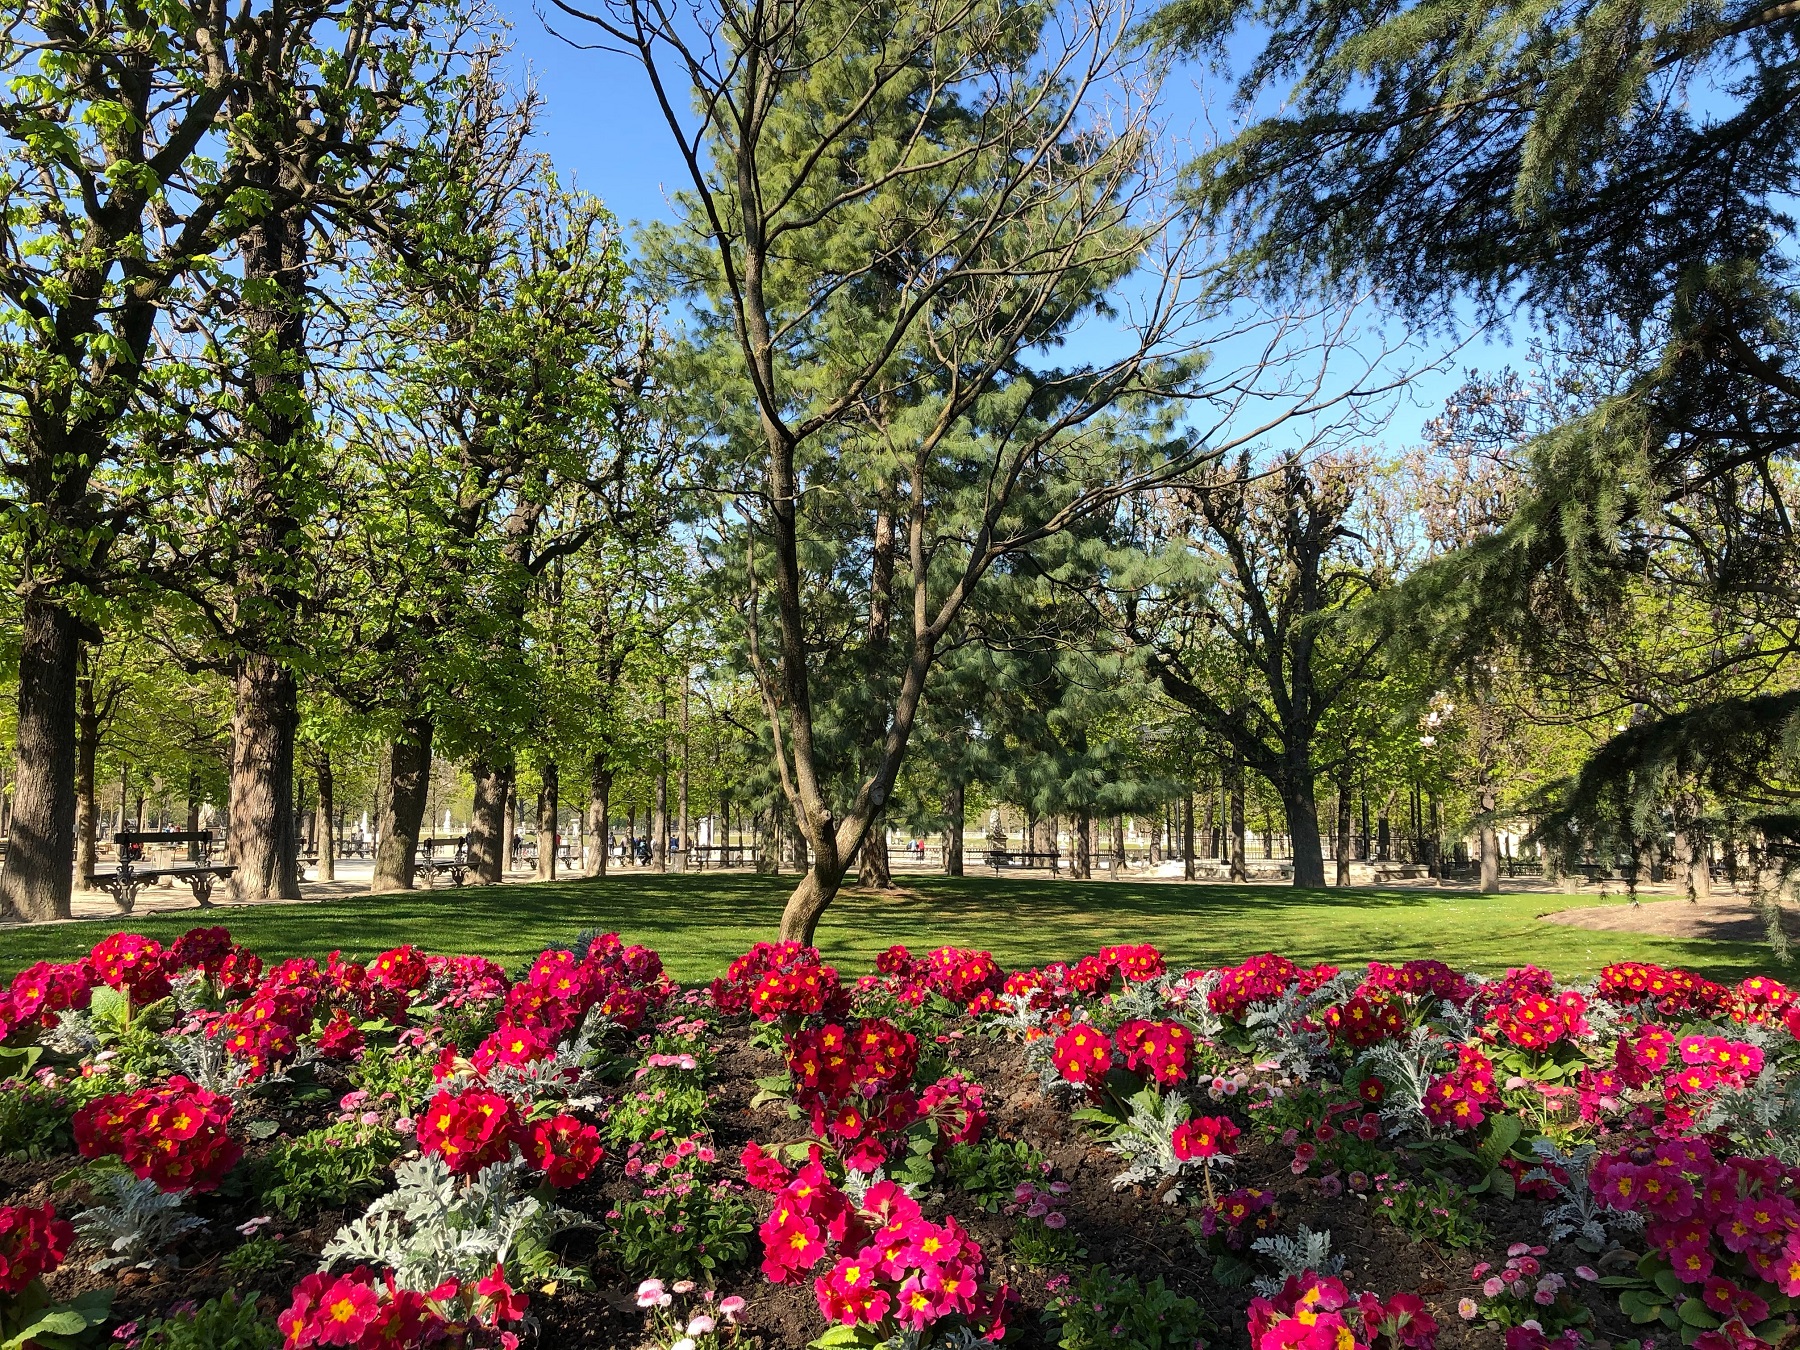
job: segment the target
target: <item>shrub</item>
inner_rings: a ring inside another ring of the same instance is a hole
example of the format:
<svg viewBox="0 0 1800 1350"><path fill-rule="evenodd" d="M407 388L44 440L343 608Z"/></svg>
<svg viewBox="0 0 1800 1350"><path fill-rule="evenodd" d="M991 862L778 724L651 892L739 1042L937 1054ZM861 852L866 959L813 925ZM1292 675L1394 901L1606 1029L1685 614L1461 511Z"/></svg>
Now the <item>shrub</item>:
<svg viewBox="0 0 1800 1350"><path fill-rule="evenodd" d="M1205 1321L1196 1301L1170 1290L1159 1276L1146 1285L1133 1277L1117 1275L1104 1265L1095 1265L1077 1279L1054 1277L1049 1283L1052 1295L1043 1316L1055 1328L1061 1350L1200 1350Z"/></svg>
<svg viewBox="0 0 1800 1350"><path fill-rule="evenodd" d="M233 1290L194 1309L151 1322L145 1329L139 1350L275 1350L281 1344L282 1336L274 1321L263 1314L254 1301L240 1301Z"/></svg>
<svg viewBox="0 0 1800 1350"><path fill-rule="evenodd" d="M1383 1215L1415 1243L1428 1240L1446 1247L1466 1249L1486 1241L1486 1230L1477 1217L1477 1202L1460 1188L1441 1177L1428 1182L1414 1183L1390 1180L1377 1181L1379 1198L1375 1213Z"/></svg>
<svg viewBox="0 0 1800 1350"><path fill-rule="evenodd" d="M271 1210L291 1219L311 1209L364 1204L385 1186L392 1161L400 1152L400 1139L383 1126L341 1121L295 1138L279 1140L255 1165L256 1189Z"/></svg>
<svg viewBox="0 0 1800 1350"><path fill-rule="evenodd" d="M957 1144L946 1153L941 1165L945 1181L966 1193L982 1211L993 1213L1013 1199L1021 1183L1038 1181L1046 1170L1042 1154L1024 1140L1009 1141L996 1139L972 1144Z"/></svg>
<svg viewBox="0 0 1800 1350"><path fill-rule="evenodd" d="M646 1161L642 1146L633 1146L627 1165L628 1174L643 1184L643 1189L608 1212L606 1244L630 1273L683 1278L713 1277L718 1271L743 1262L749 1255L749 1238L755 1227L755 1213L740 1185L708 1177L714 1156L710 1146L692 1138L664 1145Z"/></svg>

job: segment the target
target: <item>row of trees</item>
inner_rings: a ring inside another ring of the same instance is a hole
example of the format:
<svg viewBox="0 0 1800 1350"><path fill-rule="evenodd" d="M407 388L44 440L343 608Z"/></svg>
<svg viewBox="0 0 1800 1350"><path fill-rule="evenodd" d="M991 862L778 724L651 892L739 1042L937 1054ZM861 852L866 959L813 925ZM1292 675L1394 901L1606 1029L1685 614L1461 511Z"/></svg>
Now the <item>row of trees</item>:
<svg viewBox="0 0 1800 1350"><path fill-rule="evenodd" d="M1617 44L1610 11L1576 9L1553 45L1520 55L1505 17L1459 16L1468 34L1348 11L1323 30L1300 7L987 0L798 0L674 13L650 0L558 5L557 23L640 66L691 180L628 258L612 218L531 151L535 97L498 79L499 38L479 10L416 0L145 13L41 1L0 43L10 229L0 245L6 556L19 606L17 765L0 902L33 918L68 912L71 858L89 837L108 676L143 661L186 720L187 801L222 794L240 892L292 896L297 770L327 809L342 770L373 775L381 823L376 889L409 886L433 757L469 766L479 874L497 879L507 807L527 775L549 820L566 794L606 822L616 786L651 781L664 823L672 726L701 698L733 798L804 844L782 934L806 941L853 866L884 880L871 833L924 807L956 821L976 794L1088 819L1150 808L1221 772L1231 799L1249 774L1280 798L1300 885L1324 882L1320 802L1342 840L1352 802L1406 790L1470 800L1490 875L1493 827L1522 790L1559 851L1734 831L1777 834L1791 621L1789 228L1776 203L1794 154L1777 90L1794 57L1792 7L1644 20L1626 66L1584 61L1583 43ZM1358 323L1380 301L1423 330L1473 297L1497 318L1524 301L1546 335L1532 373L1471 383L1412 456L1371 449L1406 365ZM1168 52L1228 52L1241 25L1269 40L1240 89L1246 108L1293 80L1288 109L1184 166L1159 123ZM1736 120L1694 126L1670 90L1709 62L1744 74ZM1645 165L1684 191L1647 201Z"/></svg>

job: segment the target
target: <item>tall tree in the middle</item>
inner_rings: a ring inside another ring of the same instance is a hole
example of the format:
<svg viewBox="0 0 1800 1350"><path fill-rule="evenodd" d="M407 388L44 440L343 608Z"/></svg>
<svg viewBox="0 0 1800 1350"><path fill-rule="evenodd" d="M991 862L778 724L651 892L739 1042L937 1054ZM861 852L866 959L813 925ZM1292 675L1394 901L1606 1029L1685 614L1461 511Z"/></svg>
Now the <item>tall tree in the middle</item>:
<svg viewBox="0 0 1800 1350"><path fill-rule="evenodd" d="M1185 439L1157 445L1142 463L1122 460L1098 416L1127 398L1188 390L1199 364L1169 358L1185 314L1186 238L1171 238L1149 107L1150 74L1133 64L1128 0L1102 0L1066 14L1020 0L784 0L751 6L716 0L678 11L653 0L606 0L591 11L558 0L564 12L599 26L642 63L691 173L677 225L650 238L647 254L694 310L693 377L712 389L724 556L740 567L746 646L768 720L782 789L808 850L809 868L783 913L782 936L807 941L892 792L939 647L980 579L998 561L1198 453ZM1150 256L1157 262L1117 358L1065 372L1038 368L1031 358L1063 340ZM873 715L857 713L820 678L827 667L859 685Z"/></svg>

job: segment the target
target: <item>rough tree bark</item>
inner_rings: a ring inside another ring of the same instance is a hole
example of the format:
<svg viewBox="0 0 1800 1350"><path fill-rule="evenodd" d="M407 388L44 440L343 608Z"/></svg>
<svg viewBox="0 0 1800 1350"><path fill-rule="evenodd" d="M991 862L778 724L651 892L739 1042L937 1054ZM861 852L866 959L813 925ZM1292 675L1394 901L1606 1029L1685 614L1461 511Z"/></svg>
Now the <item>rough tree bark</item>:
<svg viewBox="0 0 1800 1350"><path fill-rule="evenodd" d="M537 813L538 853L536 876L539 881L555 880L557 857L557 826L559 815L559 790L558 769L554 760L543 765Z"/></svg>
<svg viewBox="0 0 1800 1350"><path fill-rule="evenodd" d="M28 594L23 602L12 828L4 869L0 871L0 904L6 912L31 921L70 918L75 838L76 677L79 643L87 634L75 615L40 594Z"/></svg>
<svg viewBox="0 0 1800 1350"><path fill-rule="evenodd" d="M506 832L508 796L515 773L513 764L496 765L485 758L470 765L474 788L468 854L473 878L481 884L498 884L503 878L506 861Z"/></svg>
<svg viewBox="0 0 1800 1350"><path fill-rule="evenodd" d="M679 847L676 862L677 870L688 871L688 858L692 843L690 836L689 764L690 746L690 693L688 673L684 671L680 715L680 734L681 738L677 801L677 820L676 837Z"/></svg>
<svg viewBox="0 0 1800 1350"><path fill-rule="evenodd" d="M1195 832L1195 794L1191 790L1186 794L1181 811L1183 874L1184 880L1196 880Z"/></svg>
<svg viewBox="0 0 1800 1350"><path fill-rule="evenodd" d="M1313 781L1308 762L1304 778L1296 773L1284 784L1281 792L1293 859L1294 884L1298 887L1320 888L1324 886L1323 850Z"/></svg>
<svg viewBox="0 0 1800 1350"><path fill-rule="evenodd" d="M432 753L433 723L429 717L415 717L402 722L402 734L389 742L384 755L386 787L379 822L379 839L371 888L373 894L413 889L418 845L427 804Z"/></svg>
<svg viewBox="0 0 1800 1350"><path fill-rule="evenodd" d="M589 797L587 831L593 842L587 861L587 875L591 877L603 877L607 875L610 834L610 795L614 774L603 754L596 751L590 761Z"/></svg>
<svg viewBox="0 0 1800 1350"><path fill-rule="evenodd" d="M1497 792L1491 776L1491 766L1484 763L1481 767L1482 778L1478 785L1477 806L1482 815L1478 826L1480 894L1497 894L1500 889L1500 855L1497 829L1493 817L1498 805Z"/></svg>
<svg viewBox="0 0 1800 1350"><path fill-rule="evenodd" d="M1072 847L1071 878L1084 880L1091 879L1091 848L1092 822L1090 814L1084 809L1077 813L1074 820Z"/></svg>
<svg viewBox="0 0 1800 1350"><path fill-rule="evenodd" d="M652 865L657 872L668 871L669 817L669 760L671 756L670 739L665 735L654 788L651 852ZM664 727L668 727L668 701L665 693L659 704L659 722Z"/></svg>
<svg viewBox="0 0 1800 1350"><path fill-rule="evenodd" d="M959 783L951 787L946 796L946 827L944 837L944 865L946 875L961 877L964 873L965 787Z"/></svg>
<svg viewBox="0 0 1800 1350"><path fill-rule="evenodd" d="M1345 766L1338 779L1336 797L1336 885L1340 887L1349 886L1351 877L1352 793L1352 782L1346 757Z"/></svg>
<svg viewBox="0 0 1800 1350"><path fill-rule="evenodd" d="M1124 819L1122 815L1114 815L1112 822L1112 874L1115 878L1126 870L1126 848Z"/></svg>
<svg viewBox="0 0 1800 1350"><path fill-rule="evenodd" d="M335 881L335 860L337 852L335 795L333 768L328 754L321 754L315 766L318 789L316 828L319 881Z"/></svg>
<svg viewBox="0 0 1800 1350"><path fill-rule="evenodd" d="M96 698L93 673L89 663L84 659L80 665L77 692L75 791L76 803L76 831L75 878L83 889L91 889L97 863L97 843L96 758L104 713Z"/></svg>
<svg viewBox="0 0 1800 1350"><path fill-rule="evenodd" d="M1229 825L1229 878L1235 882L1247 881L1246 852L1246 822L1244 772L1242 766L1234 762L1230 767L1228 787L1230 816Z"/></svg>
<svg viewBox="0 0 1800 1350"><path fill-rule="evenodd" d="M236 682L229 818L228 855L235 868L229 888L237 899L298 899L297 853L292 804L294 797L294 752L299 713L296 681L287 667L273 657L252 653L241 661Z"/></svg>

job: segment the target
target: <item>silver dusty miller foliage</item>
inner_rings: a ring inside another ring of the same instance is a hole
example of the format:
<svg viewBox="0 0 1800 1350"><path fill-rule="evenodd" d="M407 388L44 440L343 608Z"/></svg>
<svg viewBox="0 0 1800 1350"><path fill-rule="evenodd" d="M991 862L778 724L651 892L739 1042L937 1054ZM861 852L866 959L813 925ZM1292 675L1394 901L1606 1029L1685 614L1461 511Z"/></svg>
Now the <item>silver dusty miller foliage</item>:
<svg viewBox="0 0 1800 1350"><path fill-rule="evenodd" d="M1592 1190L1588 1173L1597 1150L1593 1144L1583 1144L1564 1155L1552 1140L1540 1136L1532 1141L1533 1152L1540 1158L1540 1165L1523 1174L1522 1182L1546 1181L1556 1189L1561 1202L1544 1210L1543 1221L1552 1242L1573 1236L1584 1250L1598 1252L1608 1243L1607 1227L1633 1231L1643 1228L1643 1216L1613 1209L1601 1203ZM1568 1177L1565 1183L1555 1175L1558 1168Z"/></svg>
<svg viewBox="0 0 1800 1350"><path fill-rule="evenodd" d="M158 1263L162 1253L183 1236L205 1225L202 1220L182 1210L189 1191L166 1193L152 1180L117 1169L100 1172L90 1184L103 1201L77 1214L71 1223L81 1238L105 1253L90 1264L93 1270L100 1271L128 1265L147 1270Z"/></svg>
<svg viewBox="0 0 1800 1350"><path fill-rule="evenodd" d="M342 1260L392 1268L398 1285L409 1290L428 1291L449 1277L466 1280L485 1276L527 1242L539 1246L555 1232L582 1221L579 1215L547 1206L519 1184L525 1165L517 1159L491 1164L466 1183L459 1182L440 1158L433 1156L405 1162L396 1169L397 1187L374 1201L363 1216L340 1229L321 1254L326 1265Z"/></svg>
<svg viewBox="0 0 1800 1350"><path fill-rule="evenodd" d="M1350 996L1366 975L1366 967L1345 970L1307 994L1293 984L1275 1001L1252 1005L1243 1021L1255 1042L1260 1056L1273 1061L1302 1082L1310 1079L1315 1064L1327 1059L1331 1046L1330 1036L1315 1017L1321 1010Z"/></svg>
<svg viewBox="0 0 1800 1350"><path fill-rule="evenodd" d="M1253 1285L1263 1297L1275 1297L1290 1276L1302 1276L1309 1271L1324 1275L1337 1275L1344 1267L1344 1257L1332 1255L1332 1238L1329 1230L1317 1232L1302 1224L1293 1236L1278 1234L1262 1237L1252 1243L1252 1250L1272 1258L1277 1267L1276 1275L1256 1277Z"/></svg>
<svg viewBox="0 0 1800 1350"><path fill-rule="evenodd" d="M1424 1112L1425 1102L1439 1063L1443 1060L1448 1044L1425 1023L1414 1028L1404 1040L1390 1039L1382 1041L1363 1052L1356 1062L1358 1066L1372 1065L1389 1088L1381 1108L1381 1115L1399 1129L1419 1129L1429 1138L1432 1127Z"/></svg>

